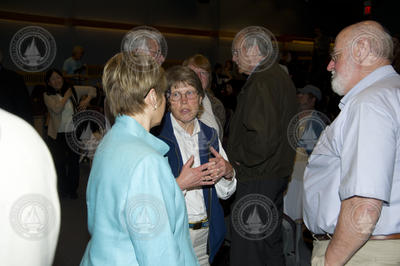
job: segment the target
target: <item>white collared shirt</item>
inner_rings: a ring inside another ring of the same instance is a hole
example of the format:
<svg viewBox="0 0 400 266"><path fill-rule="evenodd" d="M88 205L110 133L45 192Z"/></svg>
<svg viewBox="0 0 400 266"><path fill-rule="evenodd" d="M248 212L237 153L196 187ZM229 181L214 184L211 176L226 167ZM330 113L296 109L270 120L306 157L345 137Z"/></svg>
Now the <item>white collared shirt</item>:
<svg viewBox="0 0 400 266"><path fill-rule="evenodd" d="M377 69L363 79L342 98L340 105L341 112L331 125L327 127L320 137L309 159L304 176L304 220L310 231L318 234L334 232L336 226L342 201L354 196L378 199L384 201L380 217L372 235L386 235L400 232L400 94L400 77L389 64Z"/></svg>
<svg viewBox="0 0 400 266"><path fill-rule="evenodd" d="M200 126L198 120L195 118L194 125L193 134L191 135L184 130L178 123L175 118L171 114L171 121L175 137L176 137L181 154L183 164L185 164L192 154L194 157L194 162L192 166L194 168L201 165L200 160L199 152L198 135L200 131ZM188 190L184 193L188 215L189 222L197 222L207 217L206 208L204 200L202 187L197 189ZM215 186L218 197L222 199L228 199L235 191L237 182L235 176L231 181L221 178ZM227 156L219 140L219 154L227 161Z"/></svg>

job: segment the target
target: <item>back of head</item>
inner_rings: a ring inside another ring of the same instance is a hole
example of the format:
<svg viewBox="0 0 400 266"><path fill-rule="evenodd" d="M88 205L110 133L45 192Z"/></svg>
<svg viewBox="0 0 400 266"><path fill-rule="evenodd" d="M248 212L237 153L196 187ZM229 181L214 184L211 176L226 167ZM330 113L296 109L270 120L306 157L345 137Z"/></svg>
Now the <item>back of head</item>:
<svg viewBox="0 0 400 266"><path fill-rule="evenodd" d="M153 57L159 65L162 65L166 57L167 53L167 44L165 39L161 33L157 29L147 26L139 26L126 33L123 39L121 49L125 52L135 52L136 54L149 55Z"/></svg>
<svg viewBox="0 0 400 266"><path fill-rule="evenodd" d="M209 73L211 73L211 65L209 60L205 56L200 54L195 54L197 55L194 55L185 60L182 65L185 66L193 65L194 66L198 68L200 68L208 72Z"/></svg>
<svg viewBox="0 0 400 266"><path fill-rule="evenodd" d="M115 116L122 114L131 115L143 113L146 105L144 99L150 89L154 88L158 96L162 96L165 92L166 88L166 81L163 68L158 65L154 58L148 55L141 55L130 52L121 52L112 57L107 63L104 69L102 80L104 89L111 113Z"/></svg>
<svg viewBox="0 0 400 266"><path fill-rule="evenodd" d="M259 26L249 26L237 33L233 41L232 46L233 59L242 70L242 72L250 74L253 71L255 66L257 66L257 71L261 71L270 67L277 61L279 50L278 42L273 34L266 28Z"/></svg>
<svg viewBox="0 0 400 266"><path fill-rule="evenodd" d="M341 32L346 32L346 38L347 42L350 47L352 52L351 56L354 60L355 55L353 50L368 47L368 55L373 57L372 61L367 64L372 65L377 64L378 66L384 64L388 64L392 61L393 57L393 43L391 35L376 21L363 21L350 26Z"/></svg>

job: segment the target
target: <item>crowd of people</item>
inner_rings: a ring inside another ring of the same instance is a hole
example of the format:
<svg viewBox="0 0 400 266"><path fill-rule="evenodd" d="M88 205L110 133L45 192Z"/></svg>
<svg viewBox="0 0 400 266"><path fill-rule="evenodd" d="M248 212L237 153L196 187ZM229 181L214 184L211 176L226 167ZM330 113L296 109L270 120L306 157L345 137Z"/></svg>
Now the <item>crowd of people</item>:
<svg viewBox="0 0 400 266"><path fill-rule="evenodd" d="M232 44L232 59L212 68L207 56L200 54L191 55L183 63L165 69L161 66L166 58L157 52L162 50L163 36L155 31L137 37L106 63L102 77L105 102L101 103L105 116L112 120L112 126L102 138L92 162L86 193L88 228L91 236L80 265L212 265L223 245L229 243L229 265L291 265L284 252L283 221L285 214L304 225L313 239L313 250L304 265L400 265L400 199L397 191L400 187L399 163L400 159L400 77L392 65L394 54L393 37L376 21L363 21L344 28L336 37L326 70L331 73L332 91L341 97L338 115L324 114L324 90L315 82L296 88L290 70L280 61L277 46L268 30L258 26L247 27L237 33ZM40 175L43 169L50 169L42 183L51 193L47 200L52 207L53 229L38 242L44 248L32 253L39 265L50 265L53 258L60 217L57 190L60 197L77 198L76 190L79 182L79 155L68 146L66 136L78 112L87 109L97 94L96 87L70 84L65 78L80 71L84 66L80 61L84 48L76 47L71 58L66 61L62 72L56 69L47 70L43 98L48 111L46 143L52 155L52 160L42 140L31 151L42 155L31 175ZM0 110L0 145L12 138L6 120L10 114ZM10 231L15 231L15 224L5 224L1 216L2 229L8 230L6 241L25 248L21 240L11 241ZM10 252L0 252L1 260L16 264L8 255L19 250L12 245L5 245ZM5 165L14 157L7 158L8 149L0 149L1 162ZM13 126L22 130L26 123L14 118ZM43 189L33 184L31 193L44 194ZM8 201L8 212L15 213L15 203ZM322 46L326 42L319 33L316 43ZM317 69L315 78L326 76L322 69ZM323 57L321 47L317 47L318 61ZM38 138L28 129L33 140Z"/></svg>

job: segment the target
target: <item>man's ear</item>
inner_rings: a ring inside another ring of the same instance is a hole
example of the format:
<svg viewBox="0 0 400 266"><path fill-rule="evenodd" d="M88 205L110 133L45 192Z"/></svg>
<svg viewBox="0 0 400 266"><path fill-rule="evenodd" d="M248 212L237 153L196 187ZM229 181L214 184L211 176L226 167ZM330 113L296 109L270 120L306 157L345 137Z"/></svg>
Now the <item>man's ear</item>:
<svg viewBox="0 0 400 266"><path fill-rule="evenodd" d="M260 55L260 51L258 45L255 44L253 45L248 49L247 48L246 54L249 56L256 56Z"/></svg>
<svg viewBox="0 0 400 266"><path fill-rule="evenodd" d="M368 38L360 38L352 48L352 54L354 61L358 64L362 66L370 66L375 64L379 59L371 50L371 40Z"/></svg>

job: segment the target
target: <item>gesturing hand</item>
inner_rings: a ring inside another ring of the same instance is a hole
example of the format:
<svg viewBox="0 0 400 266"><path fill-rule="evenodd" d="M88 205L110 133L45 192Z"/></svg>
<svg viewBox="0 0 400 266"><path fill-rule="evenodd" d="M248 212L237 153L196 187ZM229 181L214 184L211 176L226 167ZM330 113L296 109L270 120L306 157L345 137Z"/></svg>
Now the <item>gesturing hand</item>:
<svg viewBox="0 0 400 266"><path fill-rule="evenodd" d="M215 157L216 158L210 158L209 161L210 163L214 163L207 169L212 170L211 176L213 181L216 183L223 177L230 179L233 175L233 168L230 163L226 160L212 147L210 147L210 150Z"/></svg>
<svg viewBox="0 0 400 266"><path fill-rule="evenodd" d="M82 99L77 108L79 112L80 111L85 110L88 106L90 102L91 98L87 96L86 98Z"/></svg>
<svg viewBox="0 0 400 266"><path fill-rule="evenodd" d="M211 172L208 168L214 163L207 163L199 166L195 168L190 168L193 164L194 160L193 154L184 165L181 172L176 181L181 190L191 189L197 187L208 185L212 185L215 183L210 176Z"/></svg>
<svg viewBox="0 0 400 266"><path fill-rule="evenodd" d="M64 97L67 99L72 96L73 93L71 88L70 88L64 93Z"/></svg>

